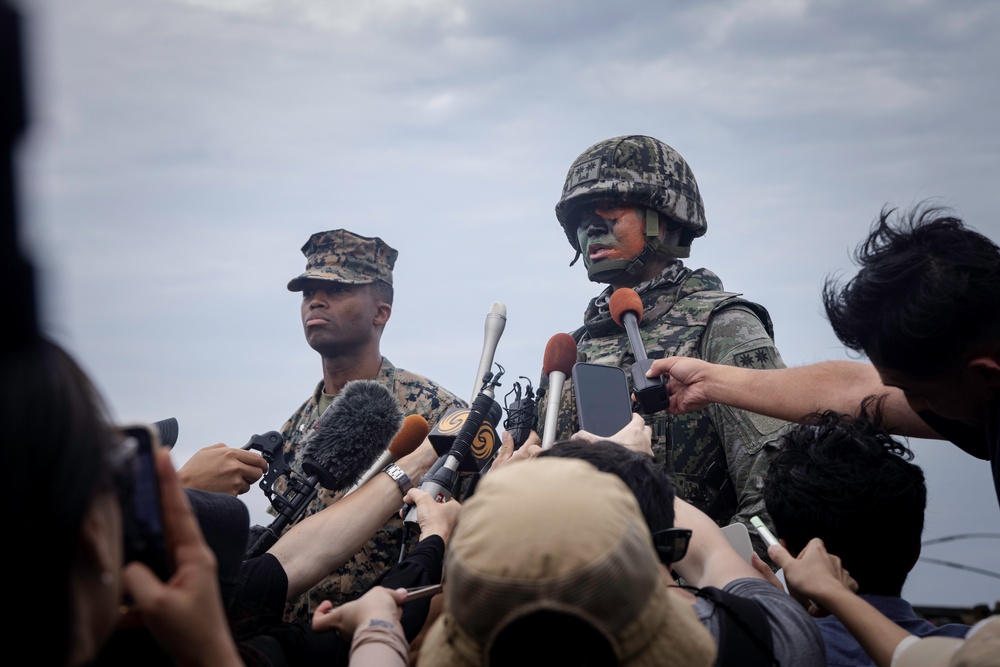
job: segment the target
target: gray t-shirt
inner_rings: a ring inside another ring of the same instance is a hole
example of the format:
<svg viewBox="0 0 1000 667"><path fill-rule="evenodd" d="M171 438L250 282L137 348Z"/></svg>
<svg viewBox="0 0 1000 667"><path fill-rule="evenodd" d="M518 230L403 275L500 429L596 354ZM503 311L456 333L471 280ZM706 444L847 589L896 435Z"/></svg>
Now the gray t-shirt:
<svg viewBox="0 0 1000 667"><path fill-rule="evenodd" d="M812 618L798 602L766 581L744 578L735 580L723 587L724 591L756 602L763 611L770 628L774 656L782 666L805 665L824 665L826 657L824 644L818 629ZM720 615L725 611L717 610L714 602L699 597L694 604L695 611L702 623L710 632L718 645L721 629Z"/></svg>

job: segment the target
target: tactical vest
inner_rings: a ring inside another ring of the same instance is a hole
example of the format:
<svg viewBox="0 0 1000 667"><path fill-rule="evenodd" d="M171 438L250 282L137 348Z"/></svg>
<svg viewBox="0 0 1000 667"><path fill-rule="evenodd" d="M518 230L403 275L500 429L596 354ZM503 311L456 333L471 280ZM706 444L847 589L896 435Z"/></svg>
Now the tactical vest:
<svg viewBox="0 0 1000 667"><path fill-rule="evenodd" d="M721 525L729 524L738 507L737 494L730 478L726 460L725 445L707 413L701 411L674 417L664 412L644 417L652 429L654 453L658 461L665 461L672 472L677 493ZM648 357L653 359L671 356L701 357L702 337L711 317L721 311L739 305L747 308L759 318L768 334L773 340L773 327L770 316L764 307L741 298L739 294L722 291L721 279L706 269L696 269L680 285L672 284L642 294L643 314L640 332ZM596 316L572 333L578 344L578 360L622 367L627 372L635 359L625 331L608 316ZM562 410L560 426L566 416L573 430L578 424L574 399L567 400L564 392Z"/></svg>

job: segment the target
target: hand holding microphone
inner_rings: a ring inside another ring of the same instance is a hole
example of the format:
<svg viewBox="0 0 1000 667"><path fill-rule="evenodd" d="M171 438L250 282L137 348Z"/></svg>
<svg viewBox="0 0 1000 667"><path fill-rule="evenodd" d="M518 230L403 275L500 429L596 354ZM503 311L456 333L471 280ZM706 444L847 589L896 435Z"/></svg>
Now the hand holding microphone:
<svg viewBox="0 0 1000 667"><path fill-rule="evenodd" d="M317 484L333 492L345 490L366 471L385 450L387 445L399 430L403 420L402 411L396 399L386 387L372 380L355 380L347 383L301 442L302 468L305 478L292 472L288 476L286 493L270 495L271 504L278 514L268 527L252 531L257 537L245 556L249 558L265 553L277 540L286 527L298 521L318 492Z"/></svg>
<svg viewBox="0 0 1000 667"><path fill-rule="evenodd" d="M647 378L646 374L654 360L648 358L640 335L639 326L643 312L642 300L632 288L619 288L612 293L609 302L609 309L612 317L617 324L625 328L636 361L629 369L636 401L644 414L651 414L667 409L669 405L669 394L661 377Z"/></svg>
<svg viewBox="0 0 1000 667"><path fill-rule="evenodd" d="M448 451L443 454L422 479L418 488L439 502L446 502L452 498L459 475L459 468L470 452L481 427L487 421L494 425L499 421L502 411L494 398L494 392L500 377L490 373L497 346L506 324L506 305L495 302L486 318L484 329L484 343L477 374L476 383L469 411ZM416 506L404 506L404 525L417 526Z"/></svg>

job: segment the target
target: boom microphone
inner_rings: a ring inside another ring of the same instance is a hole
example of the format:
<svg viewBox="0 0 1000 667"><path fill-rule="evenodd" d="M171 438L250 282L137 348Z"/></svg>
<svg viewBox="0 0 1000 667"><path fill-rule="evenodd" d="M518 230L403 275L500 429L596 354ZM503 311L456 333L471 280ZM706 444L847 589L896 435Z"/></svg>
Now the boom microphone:
<svg viewBox="0 0 1000 667"><path fill-rule="evenodd" d="M354 380L347 383L319 419L314 428L301 440L303 472L328 490L336 492L346 489L376 460L400 429L404 418L398 401L385 386L373 380Z"/></svg>
<svg viewBox="0 0 1000 667"><path fill-rule="evenodd" d="M577 359L577 345L575 340L570 334L560 333L551 337L546 346L543 358L543 374L548 377L548 386L546 398L546 412L542 440L542 448L547 449L551 447L555 440L557 434L559 413L563 386L567 377L572 372L572 368Z"/></svg>
<svg viewBox="0 0 1000 667"><path fill-rule="evenodd" d="M669 405L669 395L661 377L647 378L646 374L654 360L648 359L639 330L639 325L643 312L642 300L633 288L626 288L615 289L609 300L609 309L614 322L625 328L636 362L629 368L636 401L644 414L652 414L666 409Z"/></svg>
<svg viewBox="0 0 1000 667"><path fill-rule="evenodd" d="M482 388L485 376L491 369L499 340L505 328L507 311L505 304L497 302L492 305L491 311L487 314L484 326L484 342L470 404L475 401Z"/></svg>
<svg viewBox="0 0 1000 667"><path fill-rule="evenodd" d="M384 451L372 465L344 495L348 495L355 491L379 473L387 465L415 451L428 436L430 429L428 422L423 416L416 414L411 414L406 416L399 431L393 439L388 449Z"/></svg>
<svg viewBox="0 0 1000 667"><path fill-rule="evenodd" d="M270 525L261 532L255 543L247 552L247 559L262 554L274 544L286 527L298 521L311 501L317 496L317 484L335 493L344 490L371 466L399 430L403 420L402 411L396 399L386 387L373 380L355 380L347 383L301 441L302 469L305 479L293 472L289 476L285 495L275 495L270 502L278 514Z"/></svg>

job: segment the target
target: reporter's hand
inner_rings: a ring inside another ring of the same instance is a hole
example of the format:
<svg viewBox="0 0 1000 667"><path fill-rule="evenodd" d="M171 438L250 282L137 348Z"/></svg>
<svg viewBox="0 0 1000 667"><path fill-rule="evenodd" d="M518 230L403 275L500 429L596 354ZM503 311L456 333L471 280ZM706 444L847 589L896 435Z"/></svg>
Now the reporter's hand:
<svg viewBox="0 0 1000 667"><path fill-rule="evenodd" d="M641 414L633 413L630 422L617 433L607 438L601 437L587 431L582 430L575 433L571 436L571 440L580 440L591 443L604 440L610 440L627 448L637 453L646 455L652 458L654 455L651 447L652 439L652 428L646 424Z"/></svg>
<svg viewBox="0 0 1000 667"><path fill-rule="evenodd" d="M183 487L237 495L245 493L266 473L268 467L264 458L258 452L229 447L222 442L198 450L177 472Z"/></svg>
<svg viewBox="0 0 1000 667"><path fill-rule="evenodd" d="M505 465L519 461L527 460L541 453L542 449L540 445L541 440L537 433L532 430L530 434L521 447L515 450L513 439L509 432L504 431L501 436L501 446L489 470L495 470Z"/></svg>
<svg viewBox="0 0 1000 667"><path fill-rule="evenodd" d="M401 615L400 605L406 600L406 588L390 589L379 586L374 586L359 598L336 607L328 599L321 602L312 616L312 629L317 632L336 631L346 639L350 639L358 628L380 621L398 626Z"/></svg>
<svg viewBox="0 0 1000 667"><path fill-rule="evenodd" d="M166 542L174 574L164 583L144 563L132 562L123 568L124 590L135 601L131 612L146 626L163 649L179 664L187 666L214 665L242 665L224 609L219 586L215 554L203 537L197 520L170 461L168 451L162 449L156 453L156 467L159 483Z"/></svg>
<svg viewBox="0 0 1000 667"><path fill-rule="evenodd" d="M412 487L403 498L405 503L416 506L416 515L420 530L420 539L422 540L431 535L439 535L447 545L459 517L461 506L457 500L451 499L444 503L439 503L432 496L416 487Z"/></svg>
<svg viewBox="0 0 1000 667"><path fill-rule="evenodd" d="M804 606L812 616L821 617L830 614L822 605L829 599L845 592L856 593L858 584L843 567L840 558L827 552L821 539L813 538L795 558L783 547L779 545L769 546L768 553L772 560L784 570L784 577L790 594Z"/></svg>
<svg viewBox="0 0 1000 667"><path fill-rule="evenodd" d="M647 377L665 376L670 399L668 413L674 415L692 412L703 409L712 402L708 393L709 379L715 365L699 359L677 356L672 356L655 360L646 374Z"/></svg>

